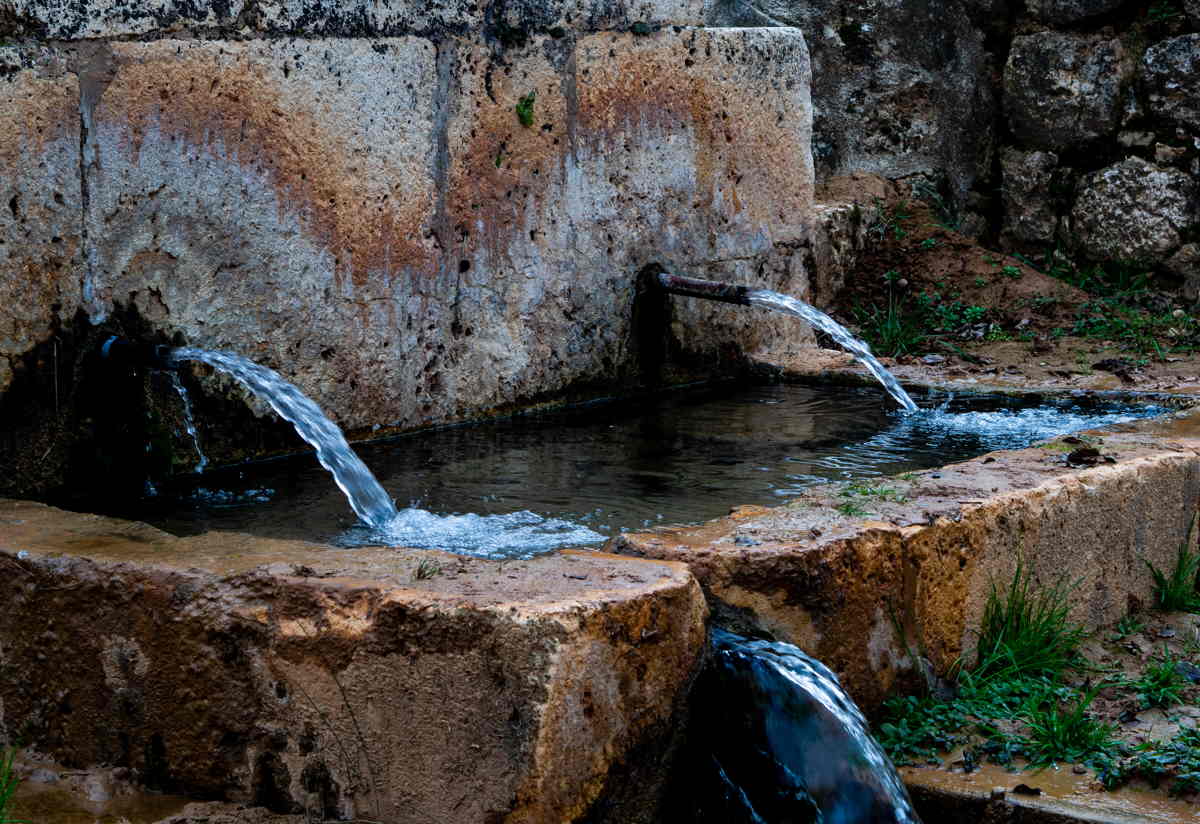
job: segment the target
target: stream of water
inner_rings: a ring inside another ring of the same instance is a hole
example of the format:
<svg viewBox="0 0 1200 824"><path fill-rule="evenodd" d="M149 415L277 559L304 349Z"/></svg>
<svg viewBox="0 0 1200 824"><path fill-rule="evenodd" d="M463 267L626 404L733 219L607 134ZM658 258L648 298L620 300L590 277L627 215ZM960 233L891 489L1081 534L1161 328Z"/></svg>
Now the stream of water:
<svg viewBox="0 0 1200 824"><path fill-rule="evenodd" d="M827 667L790 644L749 639L720 629L712 630L712 658L693 690L686 759L688 792L684 803L691 807L683 818L694 822L730 824L920 824L908 795L891 761L870 734L864 716Z"/></svg>
<svg viewBox="0 0 1200 824"><path fill-rule="evenodd" d="M824 312L799 299L768 290L748 290L745 296L751 305L769 309L801 318L815 328L827 334L866 367L904 411L910 414L918 411L918 406L890 372L875 357L866 343L855 337L845 328Z"/></svg>

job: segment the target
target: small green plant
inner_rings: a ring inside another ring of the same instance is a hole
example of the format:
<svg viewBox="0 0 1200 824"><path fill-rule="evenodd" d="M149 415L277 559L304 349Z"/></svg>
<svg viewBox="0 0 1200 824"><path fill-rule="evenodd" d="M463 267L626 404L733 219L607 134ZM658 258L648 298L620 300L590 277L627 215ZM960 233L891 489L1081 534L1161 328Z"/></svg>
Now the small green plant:
<svg viewBox="0 0 1200 824"><path fill-rule="evenodd" d="M0 752L0 824L24 824L19 820L8 817L8 811L12 798L15 793L18 784L18 780L13 769L13 763L15 756L15 748L11 747Z"/></svg>
<svg viewBox="0 0 1200 824"><path fill-rule="evenodd" d="M979 639L976 647L977 663L974 673L976 677L992 677L1015 673L1056 675L1076 661L1078 648L1085 635L1083 628L1068 620L1069 607L1067 599L1068 587L1063 580L1046 589L1035 589L1032 576L1026 569L1022 559L1018 559L1013 576L1006 588L1002 589L993 582L984 609Z"/></svg>
<svg viewBox="0 0 1200 824"><path fill-rule="evenodd" d="M1012 279L1019 279L1022 275L1020 268L1018 266L1010 265L1006 265L1001 268L1001 273L1005 276Z"/></svg>
<svg viewBox="0 0 1200 824"><path fill-rule="evenodd" d="M1146 15L1150 23L1161 24L1169 22L1182 16L1180 12L1172 0L1158 0L1150 5Z"/></svg>
<svg viewBox="0 0 1200 824"><path fill-rule="evenodd" d="M1197 592L1197 577L1200 572L1200 548L1193 552L1190 548L1191 538L1197 520L1193 517L1184 540L1179 546L1174 567L1168 576L1147 559L1144 560L1152 575L1155 583L1154 590L1156 608L1166 611L1177 611L1200 612L1200 596Z"/></svg>
<svg viewBox="0 0 1200 824"><path fill-rule="evenodd" d="M413 580L428 580L440 574L443 570L441 564L433 559L425 558L420 561L414 571L412 576Z"/></svg>
<svg viewBox="0 0 1200 824"><path fill-rule="evenodd" d="M988 284L988 280L984 277L976 277L973 282L976 287L982 288Z"/></svg>
<svg viewBox="0 0 1200 824"><path fill-rule="evenodd" d="M905 238L908 234L901 225L903 221L908 219L912 216L907 212L907 201L901 201L890 209L886 208L883 199L875 198L874 203L878 216L874 231L880 239L884 239L887 235L891 234L898 240Z"/></svg>
<svg viewBox="0 0 1200 824"><path fill-rule="evenodd" d="M920 318L915 314L904 311L902 299L890 293L887 306L883 308L873 305L869 308L856 308L854 315L863 335L877 354L893 357L916 352L925 342L926 336Z"/></svg>
<svg viewBox="0 0 1200 824"><path fill-rule="evenodd" d="M1115 628L1112 636L1112 640L1117 641L1121 641L1130 636L1141 632L1145 629L1145 625L1135 615L1127 615L1120 619Z"/></svg>
<svg viewBox="0 0 1200 824"><path fill-rule="evenodd" d="M907 500L903 494L890 487L874 485L869 483L852 483L843 489L840 493L842 497L866 497L881 501L888 501L902 503Z"/></svg>
<svg viewBox="0 0 1200 824"><path fill-rule="evenodd" d="M1141 678L1132 684L1143 708L1158 707L1162 708L1179 703L1182 699L1181 690L1186 686L1187 681L1177 668L1178 662L1164 646L1161 656L1144 670Z"/></svg>
<svg viewBox="0 0 1200 824"><path fill-rule="evenodd" d="M937 242L936 238L931 237L927 238L920 243L920 247L924 250L929 250L934 248L937 246Z"/></svg>
<svg viewBox="0 0 1200 824"><path fill-rule="evenodd" d="M989 329L985 338L988 342L995 342L1010 341L1014 338L1011 333L1005 330L997 324L993 324Z"/></svg>
<svg viewBox="0 0 1200 824"><path fill-rule="evenodd" d="M534 120L534 114L535 92L532 92L520 98L515 107L516 116L523 127L528 128L532 127Z"/></svg>
<svg viewBox="0 0 1200 824"><path fill-rule="evenodd" d="M857 503L853 501L848 501L838 505L834 508L837 512L846 517L863 517L869 514L867 510Z"/></svg>
<svg viewBox="0 0 1200 824"><path fill-rule="evenodd" d="M1200 791L1200 728L1192 727L1181 732L1170 742L1148 742L1140 748L1140 752L1128 770L1140 774L1156 786L1165 778L1174 778L1171 793L1177 794Z"/></svg>
<svg viewBox="0 0 1200 824"><path fill-rule="evenodd" d="M1072 706L1061 706L1057 694L1051 693L1032 700L1026 712L1026 724L1030 732L1024 748L1032 768L1040 768L1063 762L1077 762L1088 760L1093 753L1107 751L1113 747L1112 728L1089 717L1087 711L1099 690L1094 688L1078 698Z"/></svg>

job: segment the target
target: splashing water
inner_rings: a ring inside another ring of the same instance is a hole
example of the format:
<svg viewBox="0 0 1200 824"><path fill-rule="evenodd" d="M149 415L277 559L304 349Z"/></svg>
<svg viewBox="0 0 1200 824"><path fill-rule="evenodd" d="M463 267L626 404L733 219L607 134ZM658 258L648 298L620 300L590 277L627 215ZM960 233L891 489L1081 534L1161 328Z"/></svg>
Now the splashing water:
<svg viewBox="0 0 1200 824"><path fill-rule="evenodd" d="M197 456L197 463L193 471L198 474L203 472L207 465L208 461L202 450L195 422L191 401L186 389L175 371L168 370L170 381L181 399L183 411L184 423L185 428L191 439Z"/></svg>
<svg viewBox="0 0 1200 824"><path fill-rule="evenodd" d="M175 362L194 360L206 363L227 373L256 395L264 400L283 418L293 424L298 435L315 449L319 461L332 475L360 519L370 526L382 529L397 516L397 511L392 501L366 466L350 448L341 430L323 414L319 407L298 389L273 371L236 354L183 347L171 350L170 359Z"/></svg>
<svg viewBox="0 0 1200 824"><path fill-rule="evenodd" d="M265 400L281 417L293 424L300 437L315 448L319 462L330 472L365 527L348 530L337 542L346 547L391 544L462 552L485 557L527 557L561 547L585 545L605 541L605 536L565 520L543 517L529 511L483 516L473 514L439 515L412 507L400 511L365 464L350 447L339 427L326 417L315 403L275 372L236 354L183 347L172 350L169 358L174 362L193 360L204 362L229 374L257 396Z"/></svg>
<svg viewBox="0 0 1200 824"><path fill-rule="evenodd" d="M693 820L748 824L763 822L818 822L836 824L920 824L912 803L893 765L869 733L865 718L828 668L790 644L752 640L715 628L712 637L713 659L697 684L693 713L695 734L688 746L695 763L688 771Z"/></svg>
<svg viewBox="0 0 1200 824"><path fill-rule="evenodd" d="M850 332L825 313L798 299L768 290L750 289L745 294L746 300L752 305L774 310L798 317L831 337L868 369L906 413L915 413L919 408L892 374L873 355L866 343L853 336Z"/></svg>

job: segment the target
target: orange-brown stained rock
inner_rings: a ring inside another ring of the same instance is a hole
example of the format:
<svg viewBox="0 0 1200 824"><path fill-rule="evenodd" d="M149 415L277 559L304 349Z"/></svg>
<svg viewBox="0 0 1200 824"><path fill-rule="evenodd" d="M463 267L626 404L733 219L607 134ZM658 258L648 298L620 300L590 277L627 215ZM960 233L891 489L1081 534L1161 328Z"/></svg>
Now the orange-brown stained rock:
<svg viewBox="0 0 1200 824"><path fill-rule="evenodd" d="M1145 421L1103 433L1103 449L1118 461L1085 470L1067 467L1062 452L1038 448L998 453L936 470L883 482L907 500L853 499L870 513L864 517L842 515L835 508L847 502L836 487L815 489L794 503L759 515L737 516L701 527L622 535L609 543L615 552L687 562L711 598L718 619L736 626L748 623L799 646L832 666L855 699L869 711L893 688L916 680L910 651L927 658L937 673L947 673L960 657L970 661L981 616L992 583L1006 584L1020 558L1038 586L1068 585L1072 619L1092 629L1152 603L1153 579L1144 561L1169 571L1200 500L1200 440L1158 436L1162 424Z"/></svg>
<svg viewBox="0 0 1200 824"><path fill-rule="evenodd" d="M335 552L319 546L217 534L181 540L141 525L11 501L0 504L0 593L9 611L0 635L5 662L21 661L22 678L0 683L4 727L71 766L104 763L134 767L143 781L183 792L257 802L279 811L311 811L390 822L479 821L561 822L583 815L604 789L607 798L655 794L653 785L621 786L615 778L664 746L679 702L703 654L705 605L696 582L681 565L577 552L502 564L396 547ZM421 561L441 564L429 578L415 573Z"/></svg>
<svg viewBox="0 0 1200 824"><path fill-rule="evenodd" d="M8 49L15 59L31 65L0 77L0 181L0 303L5 309L0 315L0 393L7 389L20 356L49 337L58 321L70 319L79 303L81 213L78 162L79 130L77 79L53 53L34 55Z"/></svg>

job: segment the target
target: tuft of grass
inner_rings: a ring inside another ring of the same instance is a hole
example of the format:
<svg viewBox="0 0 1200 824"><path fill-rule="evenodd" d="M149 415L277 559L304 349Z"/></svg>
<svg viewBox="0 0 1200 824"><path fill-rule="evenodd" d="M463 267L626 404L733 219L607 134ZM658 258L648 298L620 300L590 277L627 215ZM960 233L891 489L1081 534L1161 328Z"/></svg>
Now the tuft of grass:
<svg viewBox="0 0 1200 824"><path fill-rule="evenodd" d="M427 558L421 560L418 564L412 575L413 580L428 580L442 573L443 569L440 563L432 559Z"/></svg>
<svg viewBox="0 0 1200 824"><path fill-rule="evenodd" d="M925 344L926 338L923 321L918 315L904 311L901 299L890 293L887 306L882 308L876 305L867 308L859 307L855 309L856 320L873 351L879 355L896 356L915 353Z"/></svg>
<svg viewBox="0 0 1200 824"><path fill-rule="evenodd" d="M0 752L0 824L24 824L21 820L8 817L8 809L18 784L18 780L13 769L13 763L15 756L15 747L10 747Z"/></svg>
<svg viewBox="0 0 1200 824"><path fill-rule="evenodd" d="M520 98L514 108L518 120L523 127L528 128L532 127L534 120L534 114L535 92L532 92Z"/></svg>
<svg viewBox="0 0 1200 824"><path fill-rule="evenodd" d="M1041 768L1064 762L1079 762L1091 759L1094 753L1108 751L1114 746L1112 726L1097 721L1088 715L1087 710L1098 692L1096 687L1079 697L1072 705L1061 705L1056 695L1045 696L1046 700L1036 699L1027 710L1026 723L1029 733L1024 749L1032 768Z"/></svg>
<svg viewBox="0 0 1200 824"><path fill-rule="evenodd" d="M1182 699L1181 690L1188 685L1187 679L1176 669L1179 661L1172 656L1164 645L1161 656L1143 671L1142 677L1130 685L1135 689L1143 708L1156 707L1163 708L1180 703Z"/></svg>
<svg viewBox="0 0 1200 824"><path fill-rule="evenodd" d="M867 510L857 503L853 501L849 501L838 505L835 508L837 512L846 517L863 517L869 514Z"/></svg>
<svg viewBox="0 0 1200 824"><path fill-rule="evenodd" d="M1200 612L1200 596L1197 592L1198 573L1200 575L1200 548L1193 552L1189 548L1192 534L1196 521L1194 516L1186 536L1177 551L1175 566L1168 576L1147 559L1144 560L1154 579L1155 585L1154 590L1155 604L1158 609L1165 611L1177 611Z"/></svg>
<svg viewBox="0 0 1200 824"><path fill-rule="evenodd" d="M841 497L865 497L887 502L905 503L907 499L902 493L890 487L865 483L851 483L840 492Z"/></svg>
<svg viewBox="0 0 1200 824"><path fill-rule="evenodd" d="M1145 625L1135 615L1125 615L1118 623L1115 628L1112 638L1113 641L1121 641L1131 635L1139 633L1145 629Z"/></svg>
<svg viewBox="0 0 1200 824"><path fill-rule="evenodd" d="M1067 597L1069 588L1063 580L1046 589L1035 589L1032 576L1025 567L1022 559L1018 559L1014 574L1008 586L1002 590L993 581L985 607L976 651L977 663L974 673L976 678L1001 677L1017 673L1056 676L1078 659L1077 650L1085 635L1083 628L1069 621Z"/></svg>

